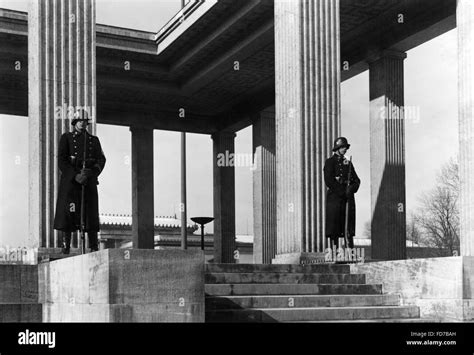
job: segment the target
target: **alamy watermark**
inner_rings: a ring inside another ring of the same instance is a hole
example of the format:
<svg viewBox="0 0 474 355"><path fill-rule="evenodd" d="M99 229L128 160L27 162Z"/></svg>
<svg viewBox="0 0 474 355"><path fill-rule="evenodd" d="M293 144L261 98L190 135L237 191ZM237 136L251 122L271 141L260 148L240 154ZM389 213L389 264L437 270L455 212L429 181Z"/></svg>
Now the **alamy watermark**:
<svg viewBox="0 0 474 355"><path fill-rule="evenodd" d="M389 107L383 106L379 107L379 118L385 120L400 120L409 121L415 123L419 123L421 117L421 113L420 106L398 106L394 105Z"/></svg>
<svg viewBox="0 0 474 355"><path fill-rule="evenodd" d="M38 248L19 247L0 246L0 264L18 264L33 265L37 263Z"/></svg>
<svg viewBox="0 0 474 355"><path fill-rule="evenodd" d="M46 345L50 348L55 348L56 341L55 332L35 332L28 329L24 331L18 333L18 345Z"/></svg>
<svg viewBox="0 0 474 355"><path fill-rule="evenodd" d="M63 105L55 106L54 113L54 118L57 119L63 119L61 120L67 119L71 120L74 118L88 118L92 120L96 117L95 114L95 107L86 105L80 105L74 106L63 103Z"/></svg>
<svg viewBox="0 0 474 355"><path fill-rule="evenodd" d="M364 263L365 259L365 248L339 248L335 249L327 248L325 251L325 262L349 262Z"/></svg>
<svg viewBox="0 0 474 355"><path fill-rule="evenodd" d="M249 167L251 171L256 169L256 165L253 161L253 155L249 153L231 153L227 150L223 153L217 153L217 167Z"/></svg>

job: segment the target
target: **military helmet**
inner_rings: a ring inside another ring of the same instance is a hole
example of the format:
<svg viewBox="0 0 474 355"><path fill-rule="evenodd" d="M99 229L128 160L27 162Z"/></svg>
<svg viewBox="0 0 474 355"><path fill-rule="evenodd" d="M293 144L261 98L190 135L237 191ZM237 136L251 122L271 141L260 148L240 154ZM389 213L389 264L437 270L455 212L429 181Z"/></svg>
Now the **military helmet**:
<svg viewBox="0 0 474 355"><path fill-rule="evenodd" d="M334 142L334 144L332 150L333 152L338 150L339 149L343 147L347 147L348 150L350 147L350 145L345 137L338 137Z"/></svg>
<svg viewBox="0 0 474 355"><path fill-rule="evenodd" d="M83 111L77 111L74 115L74 117L71 122L72 126L73 126L79 121L85 121L90 124L90 120L88 116L88 112L85 110L81 110Z"/></svg>

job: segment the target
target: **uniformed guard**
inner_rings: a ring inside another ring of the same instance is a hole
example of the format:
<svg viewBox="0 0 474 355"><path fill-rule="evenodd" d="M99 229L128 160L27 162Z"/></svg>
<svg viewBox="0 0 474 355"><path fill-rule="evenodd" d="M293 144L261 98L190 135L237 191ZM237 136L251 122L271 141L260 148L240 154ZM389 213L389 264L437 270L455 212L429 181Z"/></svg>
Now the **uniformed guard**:
<svg viewBox="0 0 474 355"><path fill-rule="evenodd" d="M327 187L326 210L326 236L332 244L332 247L339 248L339 238L344 238L345 230L345 225L346 203L348 200L349 205L348 214L348 244L346 247L353 248L353 237L355 234L355 203L354 194L358 191L360 184L360 180L351 162L344 157L350 145L345 137L340 137L335 140L332 151L335 153L325 161L324 172L324 179ZM347 183L349 175L349 166L351 170L349 186Z"/></svg>
<svg viewBox="0 0 474 355"><path fill-rule="evenodd" d="M71 233L80 229L81 219L81 193L83 184L85 188L84 202L85 212L85 229L89 238L90 252L98 250L97 232L99 227L98 192L97 194L98 177L104 168L106 160L98 137L91 135L86 129L89 120L86 115L76 116L71 123L74 127L72 132L64 133L60 139L58 151L58 165L61 172L54 224L54 229L62 231L62 251L65 255L70 253ZM84 155L85 149L85 168L83 167Z"/></svg>

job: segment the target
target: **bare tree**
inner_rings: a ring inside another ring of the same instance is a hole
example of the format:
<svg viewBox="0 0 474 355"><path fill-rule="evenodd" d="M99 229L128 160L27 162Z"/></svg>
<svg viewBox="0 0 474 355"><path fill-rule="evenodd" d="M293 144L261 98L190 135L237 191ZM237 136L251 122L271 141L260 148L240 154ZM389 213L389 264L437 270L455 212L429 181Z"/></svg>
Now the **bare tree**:
<svg viewBox="0 0 474 355"><path fill-rule="evenodd" d="M413 213L408 216L407 221L407 226L406 230L407 236L407 240L417 244L420 244L423 238L422 232L420 227L420 223L416 214Z"/></svg>
<svg viewBox="0 0 474 355"><path fill-rule="evenodd" d="M439 249L439 255L443 255L443 250L448 250L450 255L459 250L459 210L458 206L459 188L458 164L452 159L442 167L437 177L437 185L431 190L422 194L420 199L421 205L421 211L413 217L413 222L415 226L419 226L422 232L420 239L427 245Z"/></svg>

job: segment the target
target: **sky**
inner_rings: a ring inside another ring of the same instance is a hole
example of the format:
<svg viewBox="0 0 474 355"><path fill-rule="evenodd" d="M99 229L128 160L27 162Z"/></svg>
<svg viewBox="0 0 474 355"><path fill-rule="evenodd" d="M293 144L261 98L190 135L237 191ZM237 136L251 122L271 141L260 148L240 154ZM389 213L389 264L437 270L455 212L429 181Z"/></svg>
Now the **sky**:
<svg viewBox="0 0 474 355"><path fill-rule="evenodd" d="M420 193L434 186L436 175L441 166L458 153L457 86L457 31L453 30L408 52L404 70L405 90L405 106L415 108L419 115L406 120L406 205L408 214L417 208ZM28 199L28 138L26 117L0 115L0 219L0 245L23 246L27 241ZM347 137L352 146L348 153L352 156L355 168L361 180L361 186L356 196L357 211L356 236L362 236L364 223L370 220L370 189L369 82L367 71L341 84L342 122L342 135ZM99 193L100 213L131 214L131 136L128 128L104 125L99 124L96 129L108 162L100 178ZM179 215L180 191L180 132L154 131L154 187L155 215ZM156 32L180 10L181 0L154 1L148 0L121 1L114 0L97 0L97 23ZM187 134L188 216L213 216L212 177L212 142L209 135ZM236 167L236 234L252 234L253 215L252 204L252 171L247 167ZM249 127L238 132L235 143L236 153L252 154L252 135ZM23 11L27 11L27 0L0 0L0 7Z"/></svg>

